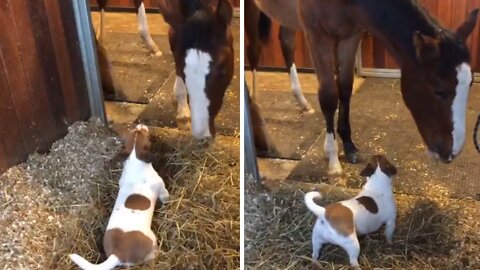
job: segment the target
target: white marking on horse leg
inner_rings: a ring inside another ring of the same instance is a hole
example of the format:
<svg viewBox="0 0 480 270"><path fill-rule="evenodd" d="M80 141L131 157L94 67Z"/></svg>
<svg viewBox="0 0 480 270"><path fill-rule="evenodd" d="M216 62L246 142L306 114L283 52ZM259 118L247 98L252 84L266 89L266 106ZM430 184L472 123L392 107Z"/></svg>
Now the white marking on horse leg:
<svg viewBox="0 0 480 270"><path fill-rule="evenodd" d="M178 104L177 111L177 119L190 118L190 111L188 106L187 91L186 86L183 80L180 76L176 76L176 78L174 88L174 93Z"/></svg>
<svg viewBox="0 0 480 270"><path fill-rule="evenodd" d="M254 68L252 71L252 88L251 97L253 101L256 101L257 97L257 84L256 75L256 71Z"/></svg>
<svg viewBox="0 0 480 270"><path fill-rule="evenodd" d="M466 109L469 94L470 90L470 86L472 79L471 67L468 64L464 63L457 67L457 77L458 83L456 87L456 95L453 102L452 107L453 130L452 132L453 140L452 155L454 156L458 155L461 151L465 142Z"/></svg>
<svg viewBox="0 0 480 270"><path fill-rule="evenodd" d="M338 158L338 147L333 133L327 133L325 140L324 149L325 152L329 160L329 169L328 173L331 174L339 174L343 171L342 170L340 162Z"/></svg>
<svg viewBox="0 0 480 270"><path fill-rule="evenodd" d="M100 18L99 27L97 33L97 39L101 44L102 42L104 37L105 21L105 10L103 9L102 8L100 14Z"/></svg>
<svg viewBox="0 0 480 270"><path fill-rule="evenodd" d="M193 136L198 139L202 139L211 137L209 125L209 111L208 109L210 101L206 95L206 77L210 71L210 64L212 60L211 56L207 53L196 49L188 49L186 53L184 73L185 73L185 81L190 100L190 104Z"/></svg>
<svg viewBox="0 0 480 270"><path fill-rule="evenodd" d="M148 49L152 51L156 56L161 56L162 54L155 42L153 40L150 34L149 29L148 23L145 10L144 3L142 2L138 9L137 15L138 29L140 35L144 41L147 45Z"/></svg>
<svg viewBox="0 0 480 270"><path fill-rule="evenodd" d="M301 107L303 111L307 114L313 114L315 111L306 99L303 94L299 80L295 63L293 63L290 69L289 75L290 77L291 85L291 89L294 95Z"/></svg>

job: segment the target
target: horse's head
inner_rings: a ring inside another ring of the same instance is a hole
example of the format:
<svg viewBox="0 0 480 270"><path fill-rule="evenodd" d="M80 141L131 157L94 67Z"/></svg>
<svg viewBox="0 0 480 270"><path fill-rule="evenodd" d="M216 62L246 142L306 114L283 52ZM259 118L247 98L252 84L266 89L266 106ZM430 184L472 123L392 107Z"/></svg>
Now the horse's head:
<svg viewBox="0 0 480 270"><path fill-rule="evenodd" d="M405 103L411 112L422 137L432 157L438 158L447 163L453 160L462 150L465 140L465 134L466 110L468 97L473 78L470 66L470 56L465 41L476 25L478 10L474 10L470 15L468 19L458 28L456 32L440 31L434 36L428 36L416 31L413 37L417 60L416 65L402 68L402 92Z"/></svg>
<svg viewBox="0 0 480 270"><path fill-rule="evenodd" d="M182 77L186 84L189 97L189 105L191 113L192 129L193 136L199 139L215 136L214 120L220 110L225 92L233 76L234 64L233 39L230 28L234 10L228 0L162 0L160 4L160 10L167 22L171 26L170 37L170 42L176 65L177 75Z"/></svg>

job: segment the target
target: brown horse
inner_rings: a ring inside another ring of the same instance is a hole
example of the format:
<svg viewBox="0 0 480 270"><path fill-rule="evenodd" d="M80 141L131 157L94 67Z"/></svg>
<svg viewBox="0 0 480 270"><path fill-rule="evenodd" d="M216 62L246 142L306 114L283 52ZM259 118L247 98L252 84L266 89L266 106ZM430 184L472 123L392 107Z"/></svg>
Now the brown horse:
<svg viewBox="0 0 480 270"><path fill-rule="evenodd" d="M233 38L230 27L233 16L233 8L228 0L157 0L160 12L171 27L169 33L170 46L175 60L176 70L176 79L174 90L178 104L177 117L177 123L184 123L189 121L191 112L191 124L193 136L198 139L208 138L215 135L214 121L221 107L225 92L233 76L234 64Z"/></svg>
<svg viewBox="0 0 480 270"><path fill-rule="evenodd" d="M450 31L442 27L421 8L415 0L329 0L255 0L260 9L283 24L294 29L299 28L304 29L320 84L318 97L326 123L325 151L329 159L329 173L341 173L334 130L334 113L339 108L337 131L343 142L344 152L348 161L353 163L358 162L357 148L352 141L349 119L350 100L352 91L355 55L364 31L367 30L384 43L401 68L401 89L403 98L432 157L437 158L447 163L452 161L462 150L465 140L465 120L467 100L473 78L470 66L470 56L465 41L476 25L478 10L474 10L463 24L455 31Z"/></svg>
<svg viewBox="0 0 480 270"><path fill-rule="evenodd" d="M161 56L162 54L157 45L153 40L149 32L149 28L144 5L143 0L132 0L134 3L136 11L138 24L138 30L140 35L142 39L145 43L150 51L156 56ZM105 9L109 0L96 0L100 10L100 21L97 36L98 41L102 44L104 36L105 20Z"/></svg>

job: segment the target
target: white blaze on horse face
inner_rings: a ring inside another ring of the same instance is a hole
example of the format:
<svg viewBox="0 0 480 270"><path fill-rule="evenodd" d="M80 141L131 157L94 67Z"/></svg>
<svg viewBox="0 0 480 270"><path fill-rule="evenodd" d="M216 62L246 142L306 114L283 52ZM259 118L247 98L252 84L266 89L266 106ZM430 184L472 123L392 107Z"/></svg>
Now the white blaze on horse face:
<svg viewBox="0 0 480 270"><path fill-rule="evenodd" d="M289 75L290 77L291 85L291 89L295 97L302 108L302 110L306 112L308 114L313 114L314 110L304 96L301 87L298 77L297 71L295 63L293 63L290 69Z"/></svg>
<svg viewBox="0 0 480 270"><path fill-rule="evenodd" d="M465 142L466 124L466 109L472 78L471 68L468 64L464 63L457 67L457 77L458 83L456 87L456 95L453 102L452 107L453 130L452 132L453 140L452 155L454 156L458 155L461 151Z"/></svg>
<svg viewBox="0 0 480 270"><path fill-rule="evenodd" d="M190 100L191 119L192 131L194 137L198 139L206 138L211 136L209 125L209 113L208 109L210 102L206 94L206 77L210 71L210 63L212 60L211 56L207 53L196 49L188 49L186 53L184 73L185 75L185 81Z"/></svg>
<svg viewBox="0 0 480 270"><path fill-rule="evenodd" d="M327 133L327 134L325 139L324 150L329 160L329 169L328 173L331 174L339 174L343 171L342 170L340 162L338 158L338 149L336 141L333 133Z"/></svg>

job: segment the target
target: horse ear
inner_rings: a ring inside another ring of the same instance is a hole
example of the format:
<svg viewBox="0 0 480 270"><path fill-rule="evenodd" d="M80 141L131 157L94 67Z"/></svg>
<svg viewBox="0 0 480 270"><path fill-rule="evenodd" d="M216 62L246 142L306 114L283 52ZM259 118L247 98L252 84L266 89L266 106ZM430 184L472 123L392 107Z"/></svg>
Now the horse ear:
<svg viewBox="0 0 480 270"><path fill-rule="evenodd" d="M468 18L456 31L458 35L461 39L466 40L467 38L471 33L475 27L477 21L479 10L478 8L471 12Z"/></svg>
<svg viewBox="0 0 480 270"><path fill-rule="evenodd" d="M220 19L227 25L229 25L231 22L233 18L233 8L231 4L228 0L219 0L218 6L217 9L217 14Z"/></svg>
<svg viewBox="0 0 480 270"><path fill-rule="evenodd" d="M418 31L416 31L413 36L413 43L415 47L416 51L416 55L418 60L423 63L432 60L436 59L439 55L439 45L441 40L439 36L434 37L430 37L421 33Z"/></svg>

